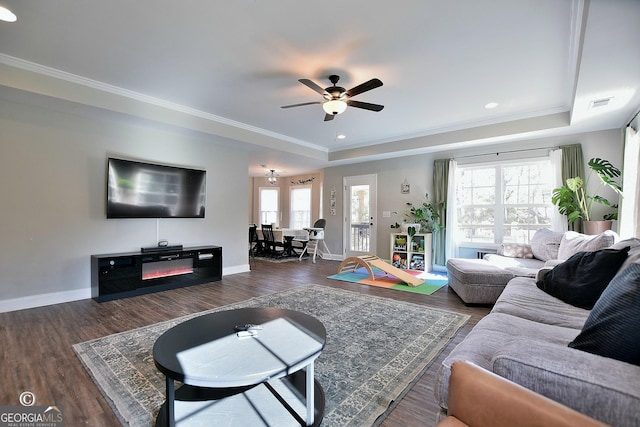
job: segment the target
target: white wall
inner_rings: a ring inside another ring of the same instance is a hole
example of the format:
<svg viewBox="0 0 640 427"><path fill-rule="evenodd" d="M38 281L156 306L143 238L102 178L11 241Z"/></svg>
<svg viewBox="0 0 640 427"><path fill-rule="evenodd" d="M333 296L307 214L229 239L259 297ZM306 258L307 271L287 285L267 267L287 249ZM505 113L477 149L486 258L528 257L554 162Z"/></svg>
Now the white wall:
<svg viewBox="0 0 640 427"><path fill-rule="evenodd" d="M617 167L622 167L623 132L619 129L577 134L551 138L542 138L520 141L506 142L498 145L426 154L333 167L325 169L324 178L325 191L324 195L325 217L328 221L325 236L325 241L333 255L343 254L343 192L342 183L343 177L377 173L378 179L377 211L376 216L377 249L376 255L387 260L390 255L389 246L390 226L397 218L382 218L382 211L404 211L407 201L417 202L422 200L426 192L432 195L433 167L433 159L454 158L466 161L485 161L490 163L494 159L504 159L531 155L530 149L544 148L536 154L544 153L546 148L578 143L582 144L585 163L592 157L598 157L610 160ZM329 190L333 185L337 189L337 216L328 216ZM400 185L406 179L412 187L409 195L401 194ZM612 201L616 200L615 194L610 189L604 189L602 195ZM597 178L590 182L589 188L597 184ZM598 207L596 213L606 209ZM524 150L518 153L505 152ZM499 152L504 154L495 155Z"/></svg>
<svg viewBox="0 0 640 427"><path fill-rule="evenodd" d="M0 311L90 297L90 254L135 251L144 246L155 246L158 238L185 245L210 244L223 246L223 272L227 274L248 269L246 226L248 221L248 201L245 193L237 191L238 186L246 188L248 165L246 153L224 147L212 137L183 133L147 121L143 123L117 115L62 103L59 109L43 98L42 107L31 101L23 103L10 97L0 98L0 182ZM207 196L206 219L105 219L106 159L110 156L139 159L147 161L203 169L207 170Z"/></svg>

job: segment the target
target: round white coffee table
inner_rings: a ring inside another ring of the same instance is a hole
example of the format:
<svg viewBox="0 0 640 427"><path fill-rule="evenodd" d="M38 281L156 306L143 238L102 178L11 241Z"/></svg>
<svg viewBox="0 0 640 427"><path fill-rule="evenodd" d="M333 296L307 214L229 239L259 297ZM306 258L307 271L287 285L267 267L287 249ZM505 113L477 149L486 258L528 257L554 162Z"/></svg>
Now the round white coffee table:
<svg viewBox="0 0 640 427"><path fill-rule="evenodd" d="M166 377L166 403L161 407L155 426L196 425L214 425L229 423L233 425L319 425L324 412L324 392L314 377L314 362L324 348L327 333L322 323L313 317L296 311L274 308L245 308L212 313L194 318L177 325L160 336L154 345L153 352L155 365ZM236 325L259 324L254 336L238 336ZM179 381L184 384L176 389L173 381Z"/></svg>

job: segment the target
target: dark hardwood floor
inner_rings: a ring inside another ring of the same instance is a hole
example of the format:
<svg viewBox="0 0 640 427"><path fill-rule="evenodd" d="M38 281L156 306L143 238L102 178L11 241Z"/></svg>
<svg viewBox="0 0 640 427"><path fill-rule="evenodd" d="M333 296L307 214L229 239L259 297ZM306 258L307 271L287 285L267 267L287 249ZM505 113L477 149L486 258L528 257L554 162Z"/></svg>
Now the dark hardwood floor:
<svg viewBox="0 0 640 427"><path fill-rule="evenodd" d="M128 330L258 296L312 283L324 285L468 314L472 317L381 425L387 427L434 426L438 409L433 394L433 379L440 362L466 335L477 322L490 311L489 307L468 307L446 286L430 296L426 296L327 279L328 275L335 274L339 262L319 259L315 265L308 259L301 262L273 263L258 260L251 272L227 276L218 282L102 303L87 300L0 314L1 371L0 376L0 406L19 405L19 394L29 390L36 395L36 405L58 405L63 408L66 425L112 426L119 425L118 420L74 353L72 344Z"/></svg>

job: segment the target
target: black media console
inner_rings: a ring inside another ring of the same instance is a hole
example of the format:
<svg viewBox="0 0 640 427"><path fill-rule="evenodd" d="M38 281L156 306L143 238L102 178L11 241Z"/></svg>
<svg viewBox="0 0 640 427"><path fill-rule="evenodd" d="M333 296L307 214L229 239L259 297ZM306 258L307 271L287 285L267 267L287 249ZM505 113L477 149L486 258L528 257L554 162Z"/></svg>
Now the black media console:
<svg viewBox="0 0 640 427"><path fill-rule="evenodd" d="M135 252L95 255L91 255L91 272L92 298L100 302L150 293L221 280L222 276L222 248L218 246L201 246L172 250L160 249L155 252Z"/></svg>

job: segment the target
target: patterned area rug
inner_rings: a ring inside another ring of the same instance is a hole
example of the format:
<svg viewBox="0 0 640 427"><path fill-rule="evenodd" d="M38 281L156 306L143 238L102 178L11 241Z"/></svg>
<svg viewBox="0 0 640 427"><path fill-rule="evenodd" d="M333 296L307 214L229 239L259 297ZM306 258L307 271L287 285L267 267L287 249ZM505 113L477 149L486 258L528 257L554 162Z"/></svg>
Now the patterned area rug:
<svg viewBox="0 0 640 427"><path fill-rule="evenodd" d="M155 340L167 329L190 318L215 311L246 307L278 307L300 311L316 317L324 324L327 331L327 344L315 364L316 377L325 391L326 403L323 426L364 426L373 424L395 399L400 399L456 333L468 320L470 316L430 308L425 306L391 300L318 285L308 285L282 292L254 298L238 303L74 345L74 350L124 425L148 427L152 425L159 408L164 401L165 377L155 368L151 352Z"/></svg>

